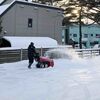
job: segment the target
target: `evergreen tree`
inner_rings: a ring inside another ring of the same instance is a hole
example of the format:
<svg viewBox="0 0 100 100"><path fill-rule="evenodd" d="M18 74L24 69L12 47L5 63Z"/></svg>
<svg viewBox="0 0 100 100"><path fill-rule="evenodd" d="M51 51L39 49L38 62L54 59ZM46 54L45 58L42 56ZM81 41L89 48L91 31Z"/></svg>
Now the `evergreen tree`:
<svg viewBox="0 0 100 100"><path fill-rule="evenodd" d="M54 5L60 7L64 9L64 16L65 16L62 23L65 27L65 25L67 26L74 23L77 24L79 24L79 37L80 35L79 39L80 49L82 48L82 29L81 31L82 24L86 25L90 25L94 23L100 24L100 0L36 0L34 1L39 2L45 4L48 2L49 4ZM91 20L91 23L86 22L86 20L89 21L87 20Z"/></svg>
<svg viewBox="0 0 100 100"><path fill-rule="evenodd" d="M43 4L54 5L54 3L58 2L59 1L63 1L61 0L32 0L32 2L37 2Z"/></svg>
<svg viewBox="0 0 100 100"><path fill-rule="evenodd" d="M68 0L70 1L66 3L66 1L61 4L60 7L64 9L64 13L65 17L63 21L63 25L67 25L65 26L75 23L79 24L79 37L80 35L79 39L80 49L82 48L82 32L81 28L82 24L87 25L89 25L95 23L100 24L100 1L98 0ZM91 20L91 23L86 22L86 20Z"/></svg>

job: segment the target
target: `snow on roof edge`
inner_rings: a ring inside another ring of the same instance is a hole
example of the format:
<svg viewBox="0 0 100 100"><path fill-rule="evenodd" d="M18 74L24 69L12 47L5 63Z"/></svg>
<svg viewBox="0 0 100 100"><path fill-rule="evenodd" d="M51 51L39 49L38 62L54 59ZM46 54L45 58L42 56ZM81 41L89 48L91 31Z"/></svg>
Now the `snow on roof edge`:
<svg viewBox="0 0 100 100"><path fill-rule="evenodd" d="M36 5L48 7L57 9L61 10L61 8L49 5L42 4L29 1L16 0L13 1L9 4L1 5L0 8L0 15L6 10L14 3L17 1L20 2L32 4L36 4Z"/></svg>
<svg viewBox="0 0 100 100"><path fill-rule="evenodd" d="M0 5L3 1L4 3L4 0L0 0Z"/></svg>
<svg viewBox="0 0 100 100"><path fill-rule="evenodd" d="M12 5L15 1L15 0L9 4L1 5L0 8L0 15Z"/></svg>

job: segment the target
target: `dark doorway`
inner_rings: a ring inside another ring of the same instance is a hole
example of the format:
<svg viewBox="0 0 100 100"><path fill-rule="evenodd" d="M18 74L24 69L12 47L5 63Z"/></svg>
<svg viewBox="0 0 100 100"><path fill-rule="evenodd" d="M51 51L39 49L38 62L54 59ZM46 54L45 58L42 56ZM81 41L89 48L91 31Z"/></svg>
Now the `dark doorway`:
<svg viewBox="0 0 100 100"><path fill-rule="evenodd" d="M64 32L65 36L64 34L65 38L64 36L65 44L68 44L69 38L69 29L65 29L65 34Z"/></svg>
<svg viewBox="0 0 100 100"><path fill-rule="evenodd" d="M0 47L11 47L11 43L7 40L4 38L2 38L1 41Z"/></svg>

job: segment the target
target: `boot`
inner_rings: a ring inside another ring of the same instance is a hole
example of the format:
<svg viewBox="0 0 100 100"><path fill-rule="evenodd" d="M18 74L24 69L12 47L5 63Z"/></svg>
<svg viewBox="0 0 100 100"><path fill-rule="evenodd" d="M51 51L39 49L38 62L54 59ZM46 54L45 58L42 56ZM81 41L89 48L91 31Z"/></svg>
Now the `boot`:
<svg viewBox="0 0 100 100"><path fill-rule="evenodd" d="M32 62L31 64L30 62L28 68L31 69Z"/></svg>

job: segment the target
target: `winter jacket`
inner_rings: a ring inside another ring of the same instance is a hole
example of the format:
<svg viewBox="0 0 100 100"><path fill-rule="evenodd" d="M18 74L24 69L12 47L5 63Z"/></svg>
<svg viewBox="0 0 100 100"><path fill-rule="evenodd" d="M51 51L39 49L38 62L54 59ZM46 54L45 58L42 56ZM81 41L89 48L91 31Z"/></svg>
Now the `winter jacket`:
<svg viewBox="0 0 100 100"><path fill-rule="evenodd" d="M30 44L28 48L28 58L33 58L34 57L36 52L35 47L35 46Z"/></svg>

